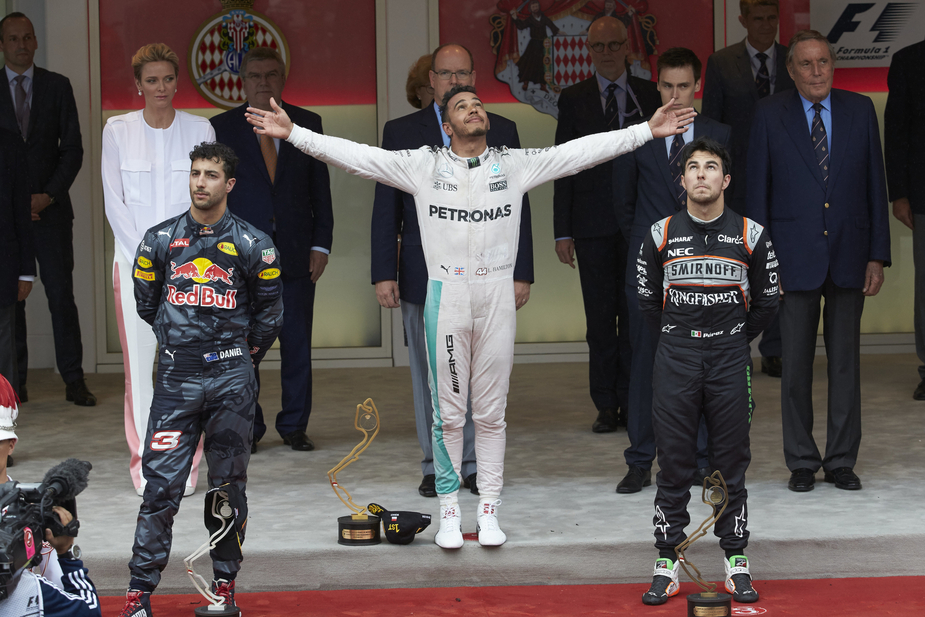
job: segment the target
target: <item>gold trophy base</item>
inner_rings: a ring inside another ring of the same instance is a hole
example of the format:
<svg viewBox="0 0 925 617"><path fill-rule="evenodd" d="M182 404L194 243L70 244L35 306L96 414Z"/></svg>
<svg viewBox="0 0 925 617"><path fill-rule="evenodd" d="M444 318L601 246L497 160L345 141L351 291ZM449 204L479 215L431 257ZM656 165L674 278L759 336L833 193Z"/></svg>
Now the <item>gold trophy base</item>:
<svg viewBox="0 0 925 617"><path fill-rule="evenodd" d="M381 520L379 516L371 515L351 515L338 517L338 543L347 546L364 546L380 544L381 540L380 532L381 526Z"/></svg>
<svg viewBox="0 0 925 617"><path fill-rule="evenodd" d="M729 617L731 614L731 606L732 596L726 593L712 592L701 592L699 593L691 594L687 596L688 606L688 617Z"/></svg>

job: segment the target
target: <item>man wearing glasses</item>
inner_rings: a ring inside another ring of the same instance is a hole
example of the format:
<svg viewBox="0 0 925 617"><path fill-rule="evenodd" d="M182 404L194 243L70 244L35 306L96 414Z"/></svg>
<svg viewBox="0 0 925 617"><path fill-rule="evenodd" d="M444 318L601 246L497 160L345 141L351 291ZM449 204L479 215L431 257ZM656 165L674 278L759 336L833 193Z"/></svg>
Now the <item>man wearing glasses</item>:
<svg viewBox="0 0 925 617"><path fill-rule="evenodd" d="M554 203L554 230L557 254L561 262L574 268L576 253L586 317L591 398L599 413L591 429L597 433L614 432L620 426L627 426L627 397L631 357L626 299L623 292L627 250L627 243L620 231L614 209L612 181L613 161L608 161L593 168L555 182ZM594 76L562 91L558 102L559 114L555 141L557 145L585 135L623 128L653 114L660 105L660 97L655 84L629 75L626 68L627 34L625 25L614 17L603 17L594 21L588 31L588 47L596 72ZM642 489L642 480L628 475L621 484L625 490L618 492L636 492Z"/></svg>
<svg viewBox="0 0 925 617"><path fill-rule="evenodd" d="M255 47L244 56L240 71L248 103L212 118L217 140L231 147L239 158L236 191L228 195L228 206L232 212L271 237L279 253L263 255L264 262L271 264L278 258L284 265L281 278L286 316L280 336L282 402L274 425L284 443L297 451L311 451L315 446L306 433L312 405L311 341L315 285L325 269L332 244L333 216L327 165L312 158L300 155L290 144L263 136L255 136L244 115L247 105L268 110L270 97L280 102L286 79L285 64L277 51L264 47ZM287 112L318 132L322 131L321 117L314 113L281 101ZM261 406L257 403L252 452L256 452L258 442L267 430Z"/></svg>
<svg viewBox="0 0 925 617"><path fill-rule="evenodd" d="M437 497L432 442L433 411L428 379L423 318L427 284L427 273L413 196L389 186L377 183L372 218L371 276L381 307L401 309L409 353L417 433L423 456L421 464L423 479L417 491L424 497ZM475 85L476 77L471 51L459 45L449 44L438 47L433 53L430 81L434 91L434 104L416 112L387 122L383 131L382 148L388 150L412 150L425 146L449 147L449 137L442 128L439 107L448 91L456 85ZM524 195L518 248L514 270L516 300L518 309L528 301L533 277L533 249L528 196ZM463 486L478 495L474 435L470 401L464 430L462 468ZM487 137L489 147L521 148L515 122L489 112L492 130ZM396 252L396 239L401 242Z"/></svg>

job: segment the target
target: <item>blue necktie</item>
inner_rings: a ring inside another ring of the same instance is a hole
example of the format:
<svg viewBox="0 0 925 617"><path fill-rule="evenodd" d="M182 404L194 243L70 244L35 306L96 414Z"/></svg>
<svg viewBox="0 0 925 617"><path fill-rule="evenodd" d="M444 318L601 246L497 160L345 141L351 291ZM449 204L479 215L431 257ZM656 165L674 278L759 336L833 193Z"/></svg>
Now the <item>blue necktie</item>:
<svg viewBox="0 0 925 617"><path fill-rule="evenodd" d="M618 86L616 83L611 83L606 90L607 94L605 105L604 118L609 130L621 128L617 119L619 115L619 110L615 95L615 91Z"/></svg>
<svg viewBox="0 0 925 617"><path fill-rule="evenodd" d="M811 106L815 111L811 132L816 159L820 168L826 186L829 173L829 150L826 130L821 118L821 111L823 108L820 103L815 103Z"/></svg>

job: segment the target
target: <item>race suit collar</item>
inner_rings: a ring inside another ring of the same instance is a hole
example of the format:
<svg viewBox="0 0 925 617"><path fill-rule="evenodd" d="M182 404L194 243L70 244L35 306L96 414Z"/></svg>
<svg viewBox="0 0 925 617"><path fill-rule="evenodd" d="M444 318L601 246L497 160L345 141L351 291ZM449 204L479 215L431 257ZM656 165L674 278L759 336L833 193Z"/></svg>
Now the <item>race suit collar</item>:
<svg viewBox="0 0 925 617"><path fill-rule="evenodd" d="M490 153L490 148L486 147L483 153L476 157L471 157L467 158L461 157L453 153L451 149L447 149L447 153L451 159L457 166L470 169L480 166L487 161Z"/></svg>
<svg viewBox="0 0 925 617"><path fill-rule="evenodd" d="M205 225L195 220L189 210L186 215L188 228L192 230L192 235L197 236L211 236L225 230L230 225L230 212L227 208L222 217L214 225Z"/></svg>

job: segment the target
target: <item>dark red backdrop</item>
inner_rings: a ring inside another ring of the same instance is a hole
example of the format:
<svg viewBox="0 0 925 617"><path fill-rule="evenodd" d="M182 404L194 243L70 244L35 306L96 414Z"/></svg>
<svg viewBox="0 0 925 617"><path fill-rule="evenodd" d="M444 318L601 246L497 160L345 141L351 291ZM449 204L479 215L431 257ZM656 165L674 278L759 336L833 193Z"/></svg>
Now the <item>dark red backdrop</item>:
<svg viewBox="0 0 925 617"><path fill-rule="evenodd" d="M440 0L440 42L455 42L465 45L473 52L478 76L477 84L483 101L497 103L516 102L507 84L495 79L493 72L495 57L488 42L491 28L489 20L492 15L501 13L498 0L474 0L466 2L455 0ZM656 31L659 41L658 52L677 46L687 47L695 51L704 63L714 49L713 0L679 0L655 1L649 0L649 12L657 17ZM863 92L886 91L887 68L866 69L836 69L834 87ZM781 10L780 40L786 43L797 30L808 27L809 23L810 0L780 0ZM726 0L727 11L733 11L732 20L737 17L739 9L737 0ZM540 0L541 9L553 5L554 0ZM594 0L602 6L604 0Z"/></svg>
<svg viewBox="0 0 925 617"><path fill-rule="evenodd" d="M256 0L252 9L269 17L281 30L288 42L292 61L284 95L287 101L295 105L376 104L376 71L375 0L351 0L347 2L308 0ZM211 106L196 90L188 73L188 47L197 30L208 18L222 10L220 0L157 0L100 0L100 13L102 104L104 110L141 108L130 65L133 53L144 44L163 41L181 57L180 86L173 105L178 108L202 108Z"/></svg>

